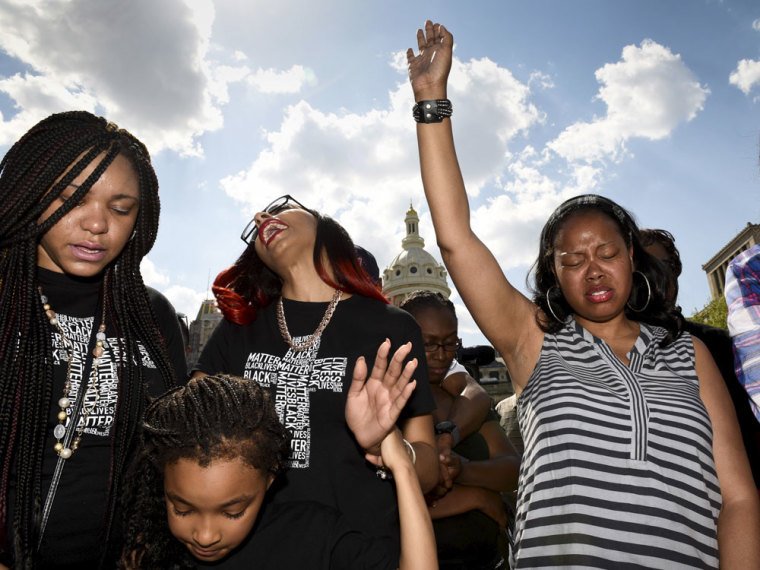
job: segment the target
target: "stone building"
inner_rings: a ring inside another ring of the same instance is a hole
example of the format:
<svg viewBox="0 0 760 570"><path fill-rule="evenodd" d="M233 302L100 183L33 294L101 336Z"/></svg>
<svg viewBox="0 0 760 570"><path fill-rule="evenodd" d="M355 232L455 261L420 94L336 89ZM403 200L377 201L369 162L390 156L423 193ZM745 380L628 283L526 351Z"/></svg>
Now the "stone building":
<svg viewBox="0 0 760 570"><path fill-rule="evenodd" d="M760 242L760 224L755 224L747 223L746 227L740 232L706 263L701 267L706 273L712 297L715 298L723 296L725 285L725 277L729 262L733 259L740 253L752 247Z"/></svg>
<svg viewBox="0 0 760 570"><path fill-rule="evenodd" d="M419 233L419 218L417 213L411 205L406 214L405 221L407 234L402 241L402 250L391 262L382 274L383 284L383 291L397 307L408 294L416 290L429 290L440 293L447 299L451 292L447 284L447 272L443 265L438 263L433 256L424 249L425 242Z"/></svg>
<svg viewBox="0 0 760 570"><path fill-rule="evenodd" d="M216 304L215 300L211 299L207 299L202 302L195 320L191 322L189 326L190 342L190 351L188 357L188 363L189 369L192 369L199 357L203 348L214 330L223 317Z"/></svg>

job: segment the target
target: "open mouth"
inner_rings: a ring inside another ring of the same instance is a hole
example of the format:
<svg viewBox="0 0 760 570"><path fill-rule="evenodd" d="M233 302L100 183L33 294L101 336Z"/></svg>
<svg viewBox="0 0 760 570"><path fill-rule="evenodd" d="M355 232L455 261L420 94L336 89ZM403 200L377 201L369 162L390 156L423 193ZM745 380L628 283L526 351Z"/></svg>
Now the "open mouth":
<svg viewBox="0 0 760 570"><path fill-rule="evenodd" d="M264 245L268 246L275 237L282 231L288 228L287 224L276 218L270 218L259 227L259 235Z"/></svg>
<svg viewBox="0 0 760 570"><path fill-rule="evenodd" d="M595 289L588 292L586 294L587 299L594 303L599 303L608 301L612 296L612 291L609 289L603 288L605 289Z"/></svg>

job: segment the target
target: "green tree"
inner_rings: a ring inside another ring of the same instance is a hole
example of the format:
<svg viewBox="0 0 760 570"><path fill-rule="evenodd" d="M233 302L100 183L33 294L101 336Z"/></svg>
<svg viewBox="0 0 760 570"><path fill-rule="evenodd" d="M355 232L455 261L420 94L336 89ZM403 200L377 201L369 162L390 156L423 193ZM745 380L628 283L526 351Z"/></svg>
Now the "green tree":
<svg viewBox="0 0 760 570"><path fill-rule="evenodd" d="M696 322L723 329L727 329L727 305L724 297L720 296L711 300L701 309L695 312L689 319Z"/></svg>

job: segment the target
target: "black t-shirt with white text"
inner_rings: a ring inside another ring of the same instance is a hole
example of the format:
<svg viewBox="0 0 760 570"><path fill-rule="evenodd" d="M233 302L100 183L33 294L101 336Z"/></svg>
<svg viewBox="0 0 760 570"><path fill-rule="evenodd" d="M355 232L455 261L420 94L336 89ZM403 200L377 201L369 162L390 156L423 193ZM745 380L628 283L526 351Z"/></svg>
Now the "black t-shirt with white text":
<svg viewBox="0 0 760 570"><path fill-rule="evenodd" d="M68 432L71 428L71 415L78 406L83 393L87 393L85 403L93 411L87 416L80 447L70 458L62 462L63 467L40 548L41 566L45 568L95 568L102 552L102 533L104 529L106 495L111 474L112 432L119 395L118 364L142 366L149 395L156 396L167 390L167 384L144 345L138 341L140 352L137 362L127 363L125 354L120 353L112 319L106 318L106 345L98 367L97 400L94 391L86 392L92 369L92 352L102 312L102 281L80 279L38 268L39 282L64 333L74 346L73 350L67 348L58 330L51 325L54 373L52 396L49 409L41 477L41 500L44 505L59 458L53 448L56 442L53 431L58 424L59 404L67 374L67 353L72 355L70 375L71 386L69 397L73 404L66 410L70 418L64 423ZM158 292L148 288L149 297L178 382L186 382L187 374L183 343L176 314L170 303ZM8 520L12 521L15 469L11 470Z"/></svg>
<svg viewBox="0 0 760 570"><path fill-rule="evenodd" d="M338 303L331 320L313 347L301 352L292 351L282 338L277 322L276 302L261 309L255 321L245 327L226 321L221 322L207 343L195 368L207 374L226 373L255 380L269 390L279 416L292 435L291 452L286 472L278 478L270 491L274 502L297 501L316 501L334 508L344 515L352 528L372 535L390 537L398 548L398 514L393 483L377 478L374 467L365 461L363 451L357 444L345 421L345 402L357 357L364 356L371 372L378 347L387 338L391 340L391 352L409 340L413 346L409 359L418 358L416 390L402 412L400 420L430 412L435 407L427 377L427 366L419 327L411 315L397 308L366 297L355 295ZM311 335L322 319L328 304L292 301L284 298L284 309L288 330L295 341L303 341Z"/></svg>

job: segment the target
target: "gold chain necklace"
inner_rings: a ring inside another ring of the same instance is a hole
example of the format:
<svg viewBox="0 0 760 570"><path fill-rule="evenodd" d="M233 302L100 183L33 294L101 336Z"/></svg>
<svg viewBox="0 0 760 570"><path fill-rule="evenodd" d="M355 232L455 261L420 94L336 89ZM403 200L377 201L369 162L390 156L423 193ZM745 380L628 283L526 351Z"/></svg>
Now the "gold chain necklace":
<svg viewBox="0 0 760 570"><path fill-rule="evenodd" d="M42 286L38 287L43 308L50 323L57 330L63 341L65 348L62 354L67 361L67 372L62 397L57 401L60 409L57 415L58 423L55 427L53 433L57 441L53 448L60 457L66 459L70 458L80 445L87 419L97 405L99 398L99 384L98 369L104 349L107 348L105 331L106 327L105 322L106 317L105 302L105 281L103 295L104 299L102 321L96 334L96 345L93 351L92 370L88 384L83 396L82 415L73 440L70 447L65 447L62 441L66 433L65 423L68 417L67 410L72 404L69 395L71 388L71 367L74 356L74 343L67 337L62 329L55 313L48 302L48 298L42 293ZM94 401L88 406L86 402L89 393L94 392Z"/></svg>
<svg viewBox="0 0 760 570"><path fill-rule="evenodd" d="M292 338L288 330L284 312L282 295L278 300L277 309L277 318L279 329L284 340L292 350L299 352L307 349L312 346L321 335L329 322L341 298L342 291L336 290L331 301L326 310L317 328L314 332L307 340L297 344Z"/></svg>

